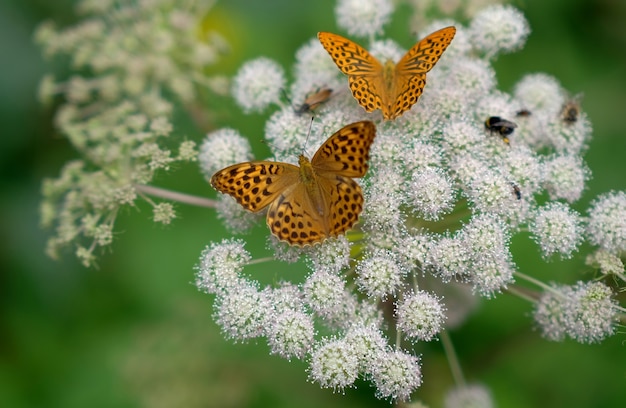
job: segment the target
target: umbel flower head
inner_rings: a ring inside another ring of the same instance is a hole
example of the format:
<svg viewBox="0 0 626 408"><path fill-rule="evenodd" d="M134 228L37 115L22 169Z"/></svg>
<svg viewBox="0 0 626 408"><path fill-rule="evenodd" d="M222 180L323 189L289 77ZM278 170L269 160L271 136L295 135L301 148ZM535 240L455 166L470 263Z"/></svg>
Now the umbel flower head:
<svg viewBox="0 0 626 408"><path fill-rule="evenodd" d="M302 248L289 246L270 238L267 244L276 259L290 263L302 258L310 271L302 285L287 283L263 288L242 273L251 258L241 240L227 240L207 247L197 268L197 287L216 295L216 316L226 336L238 341L266 337L272 354L308 361L308 377L320 386L338 391L353 386L359 377L371 381L378 397L405 402L422 383L421 361L412 348L415 343L437 339L447 324L459 325L475 303L467 293L491 299L516 283L518 277L533 283L539 282L519 272L509 249L512 236L529 229L543 256L573 257L585 239L614 255L624 252L618 223L625 219L622 193L612 193L596 200L586 220L568 205L578 200L591 174L581 159L591 135L591 125L582 111L576 120L564 120L563 109L569 94L550 75L533 73L521 78L511 94L497 89L491 59L522 48L531 30L520 11L508 6L492 6L479 11L467 26L449 20L430 22L419 37L453 24L457 34L445 53L428 74L428 82L418 103L394 120L384 121L380 112L367 113L352 96L346 79L318 41L311 39L296 54L293 83L286 87L297 102L325 87L333 89L330 98L317 106L312 124L309 118L280 101L279 93L287 82L283 69L266 57L245 63L234 79L233 96L245 113L276 107L266 123L265 136L276 160L294 164L305 139L307 151L315 151L328 136L346 124L364 120L377 122L377 135L370 152L369 171L361 182L365 201L359 224L345 235ZM544 336L557 341L567 336L582 342L596 342L613 333L618 308L607 285L579 283L576 287L537 285L547 292L537 295L535 318ZM339 26L350 35L370 37L369 52L378 58L396 61L406 52L391 39L377 38L393 7L391 2L371 1L362 9L364 25L352 18L355 1L338 1L335 11ZM249 151L232 129L214 132L202 146L212 146L203 166L204 174L248 158ZM488 406L492 404L488 390L460 385L447 399L447 406ZM505 138L484 123L491 116L514 122ZM221 218L237 227L240 208L233 204ZM590 261L614 272L617 264L600 255ZM225 253L235 253L236 267L223 265Z"/></svg>
<svg viewBox="0 0 626 408"><path fill-rule="evenodd" d="M56 234L48 242L47 253L54 258L63 247L75 246L75 253L86 267L95 263L95 250L112 242L114 223L119 209L126 205L133 205L138 198L143 198L153 207L154 221L168 225L176 215L170 202L154 202L145 195L144 185L151 182L157 173L167 171L179 162L195 161L197 155L195 144L176 132L171 122L176 102L192 106L206 89L216 91L219 78L207 78L204 73L205 67L216 62L225 49L225 43L217 32L206 31L198 35L200 20L213 4L211 0L182 3L172 0L135 1L131 0L83 0L77 3L77 11L84 19L75 26L58 30L51 21L41 24L34 36L47 58L66 57L76 72L67 80L59 80L49 75L42 80L39 97L45 104L62 95L63 101L56 114L55 125L83 157L67 164L56 179L44 179L42 190L44 198L41 207L42 225L55 228Z"/></svg>

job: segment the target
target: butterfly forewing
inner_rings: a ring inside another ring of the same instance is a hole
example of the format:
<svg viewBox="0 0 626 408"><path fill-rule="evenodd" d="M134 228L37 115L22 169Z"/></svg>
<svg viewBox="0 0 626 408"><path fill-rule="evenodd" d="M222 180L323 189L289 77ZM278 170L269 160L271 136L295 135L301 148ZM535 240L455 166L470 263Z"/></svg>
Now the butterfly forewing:
<svg viewBox="0 0 626 408"><path fill-rule="evenodd" d="M330 55L337 66L344 74L351 75L372 75L377 74L382 71L382 65L367 50L350 40L339 35L327 32L319 32L318 37L322 45Z"/></svg>
<svg viewBox="0 0 626 408"><path fill-rule="evenodd" d="M318 37L321 43L341 71L349 76L349 85L352 93L355 98L364 109L369 112L382 108L385 92L382 74L383 67L379 61L370 54L367 50L350 40L336 34L325 32L319 32Z"/></svg>
<svg viewBox="0 0 626 408"><path fill-rule="evenodd" d="M425 74L430 71L440 58L451 42L456 32L456 27L450 26L437 31L427 36L412 47L396 65L396 73L400 75L404 75Z"/></svg>
<svg viewBox="0 0 626 408"><path fill-rule="evenodd" d="M211 177L211 185L220 192L228 194L235 198L238 203L248 210L256 212L264 208L289 186L298 182L298 167L287 163L264 161L256 162L247 162L233 165L217 172Z"/></svg>
<svg viewBox="0 0 626 408"><path fill-rule="evenodd" d="M367 121L363 121L350 124L341 129L335 133L321 146L313 157L311 161L314 170L320 175L335 174L350 177L363 177L368 169L369 151L376 134L376 129L374 123Z"/></svg>

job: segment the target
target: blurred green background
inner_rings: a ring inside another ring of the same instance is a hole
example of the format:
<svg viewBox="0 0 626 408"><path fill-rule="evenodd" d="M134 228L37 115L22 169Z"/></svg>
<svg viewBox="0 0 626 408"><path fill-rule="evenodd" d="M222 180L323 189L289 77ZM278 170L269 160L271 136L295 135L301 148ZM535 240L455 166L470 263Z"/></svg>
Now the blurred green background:
<svg viewBox="0 0 626 408"><path fill-rule="evenodd" d="M0 406L5 407L246 407L389 406L389 402L374 399L372 388L365 382L338 395L308 383L304 364L270 357L263 341L237 345L223 339L212 319L211 297L199 293L193 285L193 268L204 245L225 236L210 210L178 205L180 217L168 228L152 224L150 207L143 205L122 212L116 225L117 234L110 253L102 254L98 269L83 269L69 253L57 263L43 256L47 233L38 227L39 188L42 177L56 177L63 163L76 154L51 126L52 111L41 108L34 99L39 78L54 67L43 61L32 41L33 28L42 20L50 17L63 26L76 22L71 0L5 0L0 3L0 124L1 204L0 219ZM517 1L533 28L525 50L501 57L495 64L501 89L508 91L525 73L542 71L555 75L572 94L584 92L583 107L594 124L594 135L586 159L594 177L576 209L583 212L592 197L612 189L626 190L626 2L606 0ZM463 328L451 333L469 382L487 383L499 407L622 407L626 398L626 357L623 332L600 345L584 346L572 342L556 343L544 341L532 327L528 303L505 295L485 302ZM278 60L289 71L297 48L320 30L335 30L334 1L228 0L216 6L214 20L234 48L219 68L231 76L244 60L264 55ZM521 270L547 281L571 282L585 277L582 260L542 262L526 235L514 239L514 256ZM439 342L418 349L423 355L424 384L415 396L439 408L443 393L453 384ZM217 125L233 126L254 140L262 139L265 115L242 116L228 100L216 100L213 107L223 116ZM158 182L192 194L215 196L193 165L162 177ZM392 35L405 47L411 46L406 15L394 14ZM203 133L187 135L198 142ZM268 233L259 227L258 237ZM257 268L259 275L272 274Z"/></svg>

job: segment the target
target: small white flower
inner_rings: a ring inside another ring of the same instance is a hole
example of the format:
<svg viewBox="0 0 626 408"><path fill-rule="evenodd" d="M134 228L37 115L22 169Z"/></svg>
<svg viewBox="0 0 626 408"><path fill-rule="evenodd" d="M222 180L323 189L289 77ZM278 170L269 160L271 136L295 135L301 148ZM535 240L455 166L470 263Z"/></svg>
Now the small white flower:
<svg viewBox="0 0 626 408"><path fill-rule="evenodd" d="M557 116L564 102L563 92L560 83L553 77L544 73L526 74L515 86L514 92L514 96L521 101L523 107L527 109L534 115L539 111L545 111L551 116Z"/></svg>
<svg viewBox="0 0 626 408"><path fill-rule="evenodd" d="M295 81L291 87L291 103L296 106L302 103L308 94L322 88L330 88L335 93L342 89L346 92L349 93L345 76L339 75L336 65L322 46L317 38L313 38L296 51L296 61L294 69Z"/></svg>
<svg viewBox="0 0 626 408"><path fill-rule="evenodd" d="M608 252L602 249L599 249L594 253L587 256L585 264L599 269L601 273L608 275L611 274L619 276L624 280L626 280L624 275L625 265L619 257Z"/></svg>
<svg viewBox="0 0 626 408"><path fill-rule="evenodd" d="M490 408L494 407L494 403L491 394L487 388L481 385L473 384L471 385L459 386L451 390L446 393L444 407L447 408Z"/></svg>
<svg viewBox="0 0 626 408"><path fill-rule="evenodd" d="M524 16L519 10L507 5L493 5L485 8L476 14L471 23L469 29L473 44L476 49L486 54L489 59L500 53L509 53L518 49L522 48L530 31L528 23Z"/></svg>
<svg viewBox="0 0 626 408"><path fill-rule="evenodd" d="M161 223L165 225L170 224L173 219L176 218L176 213L172 204L168 202L157 203L153 208L153 221Z"/></svg>
<svg viewBox="0 0 626 408"><path fill-rule="evenodd" d="M448 282L455 277L465 277L470 271L470 249L463 239L452 237L443 237L431 246L426 263L427 269L437 276L441 277L444 282Z"/></svg>
<svg viewBox="0 0 626 408"><path fill-rule="evenodd" d="M411 393L417 389L422 383L422 375L419 357L414 356L399 350L391 351L387 350L378 353L372 361L371 365L368 369L369 374L376 388L376 393L379 398L388 398L399 401L406 401L410 399Z"/></svg>
<svg viewBox="0 0 626 408"><path fill-rule="evenodd" d="M267 298L253 284L242 281L240 285L236 287L230 287L228 292L216 298L215 305L215 319L217 324L221 326L222 331L227 338L237 341L243 341L265 335L267 328L265 322L271 319L267 316L272 310Z"/></svg>
<svg viewBox="0 0 626 408"><path fill-rule="evenodd" d="M452 185L452 181L440 168L429 168L424 169L413 173L408 191L409 199L409 204L414 207L414 211L421 215L425 220L438 220L444 214L451 210L454 204L454 190Z"/></svg>
<svg viewBox="0 0 626 408"><path fill-rule="evenodd" d="M246 63L239 69L233 81L232 94L238 104L246 113L261 112L265 109L272 103L279 103L281 95L281 91L285 86L285 76L283 68L275 62L269 58L261 57Z"/></svg>
<svg viewBox="0 0 626 408"><path fill-rule="evenodd" d="M445 319L445 308L436 296L424 291L420 291L416 293L408 295L396 303L397 328L414 340L425 341L430 341L442 330Z"/></svg>
<svg viewBox="0 0 626 408"><path fill-rule="evenodd" d="M357 273L356 282L360 290L371 297L384 298L388 295L394 294L402 283L402 279L406 274L405 268L399 264L395 253L383 250L379 250L366 257L358 263L356 269Z"/></svg>
<svg viewBox="0 0 626 408"><path fill-rule="evenodd" d="M404 200L401 189L405 179L393 169L389 168L378 168L376 172L372 166L367 181L368 186L364 189L365 203L361 217L363 221L363 230L371 234L369 238L373 241L388 242L403 229L403 225L404 216L401 211L400 207Z"/></svg>
<svg viewBox="0 0 626 408"><path fill-rule="evenodd" d="M276 354L287 359L295 358L302 359L309 351L313 344L315 330L314 332L313 322L310 316L302 312L293 310L287 310L273 318L267 332L268 343L272 354Z"/></svg>
<svg viewBox="0 0 626 408"><path fill-rule="evenodd" d="M384 335L376 326L363 324L359 322L350 326L346 334L345 340L355 351L359 359L359 364L360 370L364 370L373 363L373 360L382 352L386 349L387 345Z"/></svg>
<svg viewBox="0 0 626 408"><path fill-rule="evenodd" d="M336 391L353 385L358 377L359 371L359 358L354 348L348 342L343 339L329 340L312 351L309 372L309 377L312 381L316 382L323 388L332 388Z"/></svg>
<svg viewBox="0 0 626 408"><path fill-rule="evenodd" d="M200 263L195 266L196 272L196 279L195 284L198 289L205 292L215 294L219 293L223 294L230 290L231 287L241 285L238 274L242 271L244 266L251 260L251 256L244 248L244 242L240 240L231 239L229 240L224 240L219 243L213 243L205 248L200 257Z"/></svg>
<svg viewBox="0 0 626 408"><path fill-rule="evenodd" d="M434 144L421 142L417 138L411 137L409 141L400 147L399 157L401 161L399 164L403 167L406 174L411 174L426 167L442 167L443 155L442 149L438 146Z"/></svg>
<svg viewBox="0 0 626 408"><path fill-rule="evenodd" d="M599 246L609 252L618 255L626 251L626 193L622 191L605 193L593 201L588 211L588 215L587 235L592 243Z"/></svg>
<svg viewBox="0 0 626 408"><path fill-rule="evenodd" d="M406 54L406 50L398 45L395 41L388 39L380 40L373 41L368 51L379 60L383 64L389 61L396 63Z"/></svg>
<svg viewBox="0 0 626 408"><path fill-rule="evenodd" d="M290 282L281 281L276 288L269 286L263 289L264 296L266 297L274 310L278 315L288 310L303 311L305 310L304 304L304 300L302 292L298 286Z"/></svg>
<svg viewBox="0 0 626 408"><path fill-rule="evenodd" d="M500 217L490 214L480 214L473 217L471 221L461 230L460 234L471 257L471 268L469 276L473 284L473 289L482 296L489 297L500 291L513 281L513 267L512 258L508 246L510 238L510 233L507 225Z"/></svg>
<svg viewBox="0 0 626 408"><path fill-rule="evenodd" d="M488 62L477 58L459 57L454 63L454 69L450 69L449 72L442 73L445 77L445 81L447 81L446 87L454 86L466 93L469 100L477 99L481 96L493 91L497 84L495 71ZM456 35L452 44L458 40ZM448 50L446 50L446 56L448 56Z"/></svg>
<svg viewBox="0 0 626 408"><path fill-rule="evenodd" d="M348 267L350 262L350 251L351 247L349 242L344 235L339 237L327 239L319 245L312 247L309 253L309 257L312 263L311 269L314 271L324 271L333 274L339 274L343 269Z"/></svg>
<svg viewBox="0 0 626 408"><path fill-rule="evenodd" d="M303 153L304 143L307 139L307 135L309 131L310 117L303 115L300 117L296 115L291 107L287 107L274 113L265 124L265 137L274 155L274 160L287 162L295 164L299 155Z"/></svg>
<svg viewBox="0 0 626 408"><path fill-rule="evenodd" d="M235 164L252 160L252 152L248 139L241 136L239 132L230 128L223 128L207 134L200 147L200 152L198 158L200 168L206 179L209 180L218 171L228 166Z"/></svg>
<svg viewBox="0 0 626 408"><path fill-rule="evenodd" d="M465 192L468 197L476 208L482 212L488 212L496 214L505 214L508 210L508 206L511 196L511 186L509 181L501 175L490 169L484 169L481 173L475 174L468 186L469 187Z"/></svg>
<svg viewBox="0 0 626 408"><path fill-rule="evenodd" d="M346 317L345 311L350 315L355 310L345 310L346 303L345 282L340 276L324 271L317 271L309 276L306 281L303 288L305 299L309 307L318 315L325 318L333 318L339 316Z"/></svg>
<svg viewBox="0 0 626 408"><path fill-rule="evenodd" d="M563 199L571 203L577 201L581 196L585 186L586 181L590 178L590 172L580 157L576 156L569 156L555 155L546 159L543 164L544 185L552 200Z"/></svg>
<svg viewBox="0 0 626 408"><path fill-rule="evenodd" d="M545 258L555 254L559 254L564 258L570 258L583 240L583 234L582 221L579 215L565 204L558 202L552 202L539 209L533 222L530 227L535 240L539 245Z"/></svg>
<svg viewBox="0 0 626 408"><path fill-rule="evenodd" d="M350 35L362 37L371 36L382 32L382 27L390 20L390 16L393 11L393 5L391 1L387 0L339 0L335 9L335 13L338 25L349 33Z"/></svg>
<svg viewBox="0 0 626 408"><path fill-rule="evenodd" d="M476 145L481 144L485 137L481 127L480 129L475 125L466 120L448 122L443 129L443 136L442 143L448 155L456 154L462 151L471 150Z"/></svg>
<svg viewBox="0 0 626 408"><path fill-rule="evenodd" d="M581 343L596 343L613 334L615 330L614 326L617 320L617 306L616 301L612 299L612 292L610 288L601 282L585 282L579 281L575 286L554 286L553 291L546 291L535 306L534 318L545 338L554 341L561 341L567 336Z"/></svg>
<svg viewBox="0 0 626 408"><path fill-rule="evenodd" d="M592 127L586 115L581 111L578 118L575 123L564 122L560 115L552 118L547 127L546 132L550 143L557 152L561 152L568 155L580 155L587 150L592 131Z"/></svg>

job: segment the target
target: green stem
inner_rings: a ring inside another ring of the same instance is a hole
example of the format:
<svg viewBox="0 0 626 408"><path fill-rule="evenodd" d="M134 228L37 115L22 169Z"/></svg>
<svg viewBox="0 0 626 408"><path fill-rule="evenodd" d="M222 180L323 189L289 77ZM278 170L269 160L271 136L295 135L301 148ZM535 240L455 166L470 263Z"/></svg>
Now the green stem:
<svg viewBox="0 0 626 408"><path fill-rule="evenodd" d="M134 187L139 192L154 196L187 204L201 207L216 208L218 201L186 194L147 185L136 184Z"/></svg>
<svg viewBox="0 0 626 408"><path fill-rule="evenodd" d="M520 272L516 272L513 274L527 281L532 283L545 290L551 292L556 295L561 296L562 296L562 293L556 289L530 276Z"/></svg>
<svg viewBox="0 0 626 408"><path fill-rule="evenodd" d="M445 329L439 333L439 337L442 343L450 368L452 375L457 386L462 387L466 386L466 382L461 369L460 364L453 345L449 335L447 331Z"/></svg>

